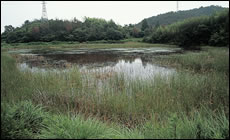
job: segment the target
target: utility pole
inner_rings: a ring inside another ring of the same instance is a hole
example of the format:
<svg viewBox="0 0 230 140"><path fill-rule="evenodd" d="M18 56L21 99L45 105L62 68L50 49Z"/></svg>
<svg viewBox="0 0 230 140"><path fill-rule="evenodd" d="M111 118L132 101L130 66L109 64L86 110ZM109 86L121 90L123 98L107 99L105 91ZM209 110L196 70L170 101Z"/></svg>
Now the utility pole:
<svg viewBox="0 0 230 140"><path fill-rule="evenodd" d="M46 5L45 1L42 1L42 15L41 19L44 20L48 20L48 18L46 8L46 6L45 3Z"/></svg>

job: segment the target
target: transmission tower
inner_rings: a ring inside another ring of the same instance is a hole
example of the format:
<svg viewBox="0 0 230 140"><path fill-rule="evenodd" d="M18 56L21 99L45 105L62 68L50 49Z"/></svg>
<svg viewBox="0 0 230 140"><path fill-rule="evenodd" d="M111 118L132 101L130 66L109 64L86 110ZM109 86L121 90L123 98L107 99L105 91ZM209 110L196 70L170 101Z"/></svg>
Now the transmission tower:
<svg viewBox="0 0 230 140"><path fill-rule="evenodd" d="M178 12L179 6L179 2L177 0L177 8L176 12Z"/></svg>
<svg viewBox="0 0 230 140"><path fill-rule="evenodd" d="M46 6L45 3L46 5L45 1L42 1L42 15L41 19L44 20L48 20L48 18L46 8Z"/></svg>

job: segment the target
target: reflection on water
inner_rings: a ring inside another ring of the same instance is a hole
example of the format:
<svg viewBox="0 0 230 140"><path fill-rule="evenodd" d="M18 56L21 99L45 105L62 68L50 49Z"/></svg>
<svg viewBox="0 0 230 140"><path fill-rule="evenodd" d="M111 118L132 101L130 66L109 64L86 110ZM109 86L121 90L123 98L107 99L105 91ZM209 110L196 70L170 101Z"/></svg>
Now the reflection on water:
<svg viewBox="0 0 230 140"><path fill-rule="evenodd" d="M27 71L27 70L33 73L39 72L37 73L42 72L42 73L49 72L60 72L61 70L56 69L49 69L51 68L47 69L48 68L35 67L31 66L26 63L19 63L18 66L19 70L23 71ZM66 69L64 70L62 70L63 71L69 71Z"/></svg>
<svg viewBox="0 0 230 140"><path fill-rule="evenodd" d="M95 73L99 73L104 74L102 73L116 72L118 75L123 74L126 80L127 79L134 79L132 78L146 79L154 77L156 75L167 76L175 72L175 69L171 69L163 67L148 63L146 61L144 64L141 58L136 58L133 60L129 60L121 59L119 60L115 63L111 63L111 65L102 66L98 67L92 67L88 65L83 65L79 66L79 68L80 72ZM59 72L62 70L54 69L48 69L36 67L29 66L29 65L25 63L21 63L20 65L19 63L19 69L23 71L28 70L32 72L46 72L51 71L55 72ZM68 71L68 69L65 69L61 71Z"/></svg>
<svg viewBox="0 0 230 140"><path fill-rule="evenodd" d="M174 48L155 48L120 48L98 49L90 49L86 48L59 50L40 49L28 50L24 49L20 50L15 50L8 53L15 54L21 54L16 58L23 61L19 64L19 70L28 70L32 72L42 72L44 73L48 71L60 72L61 71L68 71L73 64L78 66L81 72L86 74L101 73L112 73L123 74L125 78L136 78L145 79L150 78L156 75L166 76L176 71L173 69L163 67L150 63L153 57L157 55L167 55L173 53L180 53L180 49ZM59 68L64 68L62 70Z"/></svg>
<svg viewBox="0 0 230 140"><path fill-rule="evenodd" d="M110 71L116 72L119 74L124 74L125 78L129 78L127 79L134 78L145 79L153 77L156 75L166 76L175 72L175 71L176 70L163 67L158 66L153 64L147 63L143 63L141 58L137 58L133 60L135 61L129 61L121 59L113 66L106 66L97 68L93 68L89 69L88 67L84 66L80 68L80 71L97 72L101 73L106 72L112 72Z"/></svg>
<svg viewBox="0 0 230 140"><path fill-rule="evenodd" d="M32 72L44 72L47 71L43 68L33 67L29 67L29 65L25 63L20 63L19 65L18 63L19 70L24 71L28 70Z"/></svg>

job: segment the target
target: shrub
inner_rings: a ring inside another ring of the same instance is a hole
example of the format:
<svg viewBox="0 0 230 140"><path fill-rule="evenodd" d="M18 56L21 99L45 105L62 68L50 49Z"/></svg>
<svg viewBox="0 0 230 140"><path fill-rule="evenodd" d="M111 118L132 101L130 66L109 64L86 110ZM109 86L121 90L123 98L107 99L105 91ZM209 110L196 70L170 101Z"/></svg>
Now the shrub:
<svg viewBox="0 0 230 140"><path fill-rule="evenodd" d="M35 136L39 134L41 129L45 127L43 121L46 115L42 112L42 108L39 106L35 106L30 102L26 101L24 102L18 103L14 105L10 105L5 103L1 103L1 138L4 139L18 139L35 138Z"/></svg>

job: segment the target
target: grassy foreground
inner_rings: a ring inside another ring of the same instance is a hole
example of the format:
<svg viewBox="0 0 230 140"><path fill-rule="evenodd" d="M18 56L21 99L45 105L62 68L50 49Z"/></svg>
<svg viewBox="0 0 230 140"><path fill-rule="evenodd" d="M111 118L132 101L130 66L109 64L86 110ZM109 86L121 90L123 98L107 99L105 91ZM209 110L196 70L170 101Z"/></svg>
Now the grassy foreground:
<svg viewBox="0 0 230 140"><path fill-rule="evenodd" d="M115 74L105 80L102 80L102 86L96 85L99 81L91 77L92 75L80 73L76 67L71 68L69 72L53 73L55 72L39 73L32 73L29 71L19 71L16 67L15 60L6 53L1 53L1 131L2 129L1 138L229 138L229 52L228 48L205 48L200 53L188 52L184 54L178 54L157 59L160 64L178 68L178 72L167 78L159 76L152 77L152 79L147 81L142 81L138 79L131 81L128 85L123 76Z"/></svg>

